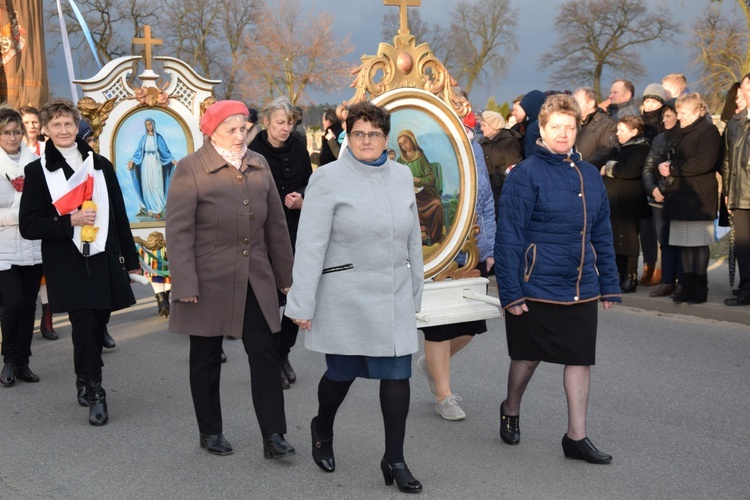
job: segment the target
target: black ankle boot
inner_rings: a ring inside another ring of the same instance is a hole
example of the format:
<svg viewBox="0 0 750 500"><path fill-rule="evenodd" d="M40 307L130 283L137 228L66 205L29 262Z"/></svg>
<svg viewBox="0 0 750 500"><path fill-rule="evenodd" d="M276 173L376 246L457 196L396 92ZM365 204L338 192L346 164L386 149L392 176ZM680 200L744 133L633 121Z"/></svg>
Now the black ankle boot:
<svg viewBox="0 0 750 500"><path fill-rule="evenodd" d="M381 468L384 478L385 484L389 486L393 484L395 480L398 487L401 492L412 493L418 493L422 491L422 485L411 473L407 465L403 462L389 464L384 457L381 461Z"/></svg>
<svg viewBox="0 0 750 500"><path fill-rule="evenodd" d="M293 383L297 380L296 374L293 369L290 363L287 355L286 357L282 358L281 363L281 367L289 383Z"/></svg>
<svg viewBox="0 0 750 500"><path fill-rule="evenodd" d="M335 460L332 445L333 436L323 441L316 432L316 424L317 416L311 422L312 452L312 456L316 464L321 469L326 472L334 472L335 468Z"/></svg>
<svg viewBox="0 0 750 500"><path fill-rule="evenodd" d="M15 363L5 362L0 373L0 384L9 387L15 384Z"/></svg>
<svg viewBox="0 0 750 500"><path fill-rule="evenodd" d="M684 273L682 283L681 282L682 288L681 293L672 298L674 302L687 302L692 294L695 284L695 273Z"/></svg>
<svg viewBox="0 0 750 500"><path fill-rule="evenodd" d="M40 331L44 338L48 340L55 340L59 339L59 335L55 331L53 327L52 318L52 313L49 304L42 304L42 316L40 324Z"/></svg>
<svg viewBox="0 0 750 500"><path fill-rule="evenodd" d="M105 326L105 328L103 336L103 347L109 349L115 348L116 347L116 343L115 341L108 332L108 330Z"/></svg>
<svg viewBox="0 0 750 500"><path fill-rule="evenodd" d="M500 414L501 418L500 427L500 435L502 440L506 443L512 445L516 445L520 443L519 415L513 416L505 415L503 408L504 400L500 407Z"/></svg>
<svg viewBox="0 0 750 500"><path fill-rule="evenodd" d="M158 311L158 315L165 318L168 318L170 311L170 305L168 296L166 292L160 292L155 294L155 297L157 301Z"/></svg>
<svg viewBox="0 0 750 500"><path fill-rule="evenodd" d="M106 393L101 384L102 380L100 375L92 377L84 375L83 379L85 384L87 399L89 406L89 423L94 426L102 426L107 424L108 420L108 414L106 398Z"/></svg>
<svg viewBox="0 0 750 500"><path fill-rule="evenodd" d="M696 275L694 281L694 285L693 290L689 297L687 301L688 303L693 304L705 303L707 300L708 289L707 286L707 275Z"/></svg>
<svg viewBox="0 0 750 500"><path fill-rule="evenodd" d="M626 274L624 280L620 283L621 289L621 293L635 293L637 288L638 281L637 278L637 274Z"/></svg>
<svg viewBox="0 0 750 500"><path fill-rule="evenodd" d="M80 375L77 375L76 380L77 397L77 401L80 406L87 407L89 406L87 395L86 387L85 383L83 379Z"/></svg>

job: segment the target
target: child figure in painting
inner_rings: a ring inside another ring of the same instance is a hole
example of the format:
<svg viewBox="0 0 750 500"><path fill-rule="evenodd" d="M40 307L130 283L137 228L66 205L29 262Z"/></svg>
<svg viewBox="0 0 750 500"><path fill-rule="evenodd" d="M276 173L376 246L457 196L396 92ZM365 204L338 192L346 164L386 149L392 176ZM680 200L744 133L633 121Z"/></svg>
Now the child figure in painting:
<svg viewBox="0 0 750 500"><path fill-rule="evenodd" d="M150 282L156 297L158 308L158 315L167 319L170 311L170 303L169 298L171 287L171 278L168 266L166 243L164 235L161 232L155 231L150 233L146 241L138 237L134 237L135 242L141 267L140 274L146 277Z"/></svg>

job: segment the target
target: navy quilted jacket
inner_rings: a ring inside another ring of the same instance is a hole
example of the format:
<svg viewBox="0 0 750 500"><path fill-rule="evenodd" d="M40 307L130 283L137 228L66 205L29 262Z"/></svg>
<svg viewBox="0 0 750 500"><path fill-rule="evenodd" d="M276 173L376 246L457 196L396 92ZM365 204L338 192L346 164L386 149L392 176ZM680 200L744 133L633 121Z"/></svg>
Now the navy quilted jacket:
<svg viewBox="0 0 750 500"><path fill-rule="evenodd" d="M564 304L572 304L599 299L621 303L619 280L615 262L607 194L599 171L591 165L581 160L579 154L567 155L554 154L542 146L537 145L535 154L517 165L507 177L498 203L498 221L495 245L495 267L500 299L504 308L520 305L527 300Z"/></svg>

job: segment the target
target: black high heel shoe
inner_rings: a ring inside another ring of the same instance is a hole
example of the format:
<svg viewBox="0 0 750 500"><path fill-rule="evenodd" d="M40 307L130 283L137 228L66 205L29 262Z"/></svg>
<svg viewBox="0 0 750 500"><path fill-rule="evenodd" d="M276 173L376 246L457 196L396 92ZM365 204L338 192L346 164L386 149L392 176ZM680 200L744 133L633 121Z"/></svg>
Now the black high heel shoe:
<svg viewBox="0 0 750 500"><path fill-rule="evenodd" d="M393 485L394 479L401 492L410 493L418 493L422 491L422 485L411 473L407 465L403 462L389 464L384 457L381 461L381 468L384 478L385 484L388 486Z"/></svg>
<svg viewBox="0 0 750 500"><path fill-rule="evenodd" d="M595 464L609 464L612 460L612 456L603 452L599 451L587 437L577 441L572 440L565 434L562 440L562 446L566 458L583 460Z"/></svg>
<svg viewBox="0 0 750 500"><path fill-rule="evenodd" d="M318 417L314 417L311 422L312 450L312 456L316 464L320 468L324 471L330 473L335 471L335 462L332 444L332 437L326 440L322 440L317 434L315 424Z"/></svg>
<svg viewBox="0 0 750 500"><path fill-rule="evenodd" d="M510 416L505 414L503 408L504 400L500 407L500 413L501 417L500 428L500 435L502 440L509 445L517 445L520 441L519 416Z"/></svg>

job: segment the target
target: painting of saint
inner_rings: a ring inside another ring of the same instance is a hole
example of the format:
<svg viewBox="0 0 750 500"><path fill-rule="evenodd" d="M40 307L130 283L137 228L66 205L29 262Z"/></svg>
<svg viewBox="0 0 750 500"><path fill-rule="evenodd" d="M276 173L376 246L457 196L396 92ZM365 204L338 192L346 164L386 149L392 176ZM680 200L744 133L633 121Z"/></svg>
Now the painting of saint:
<svg viewBox="0 0 750 500"><path fill-rule="evenodd" d="M400 153L396 161L409 166L413 176L419 218L422 234L423 245L429 246L440 242L444 238L443 208L441 199L442 195L442 189L441 168L439 163L430 163L424 152L420 147L417 138L411 130L405 129L398 134L397 141Z"/></svg>
<svg viewBox="0 0 750 500"><path fill-rule="evenodd" d="M158 227L164 224L165 219L167 194L171 178L178 161L193 151L193 143L189 131L181 117L166 109L153 108L135 109L131 114L125 115L115 128L112 143L112 157L115 164L117 177L121 187L129 219L132 224L144 224L148 227Z"/></svg>
<svg viewBox="0 0 750 500"><path fill-rule="evenodd" d="M166 207L166 196L172 172L177 161L172 154L163 136L156 131L156 125L154 119L147 116L144 122L145 132L141 138L137 147L128 161L127 167L131 172L140 207L139 215L146 215L158 220L163 219Z"/></svg>

